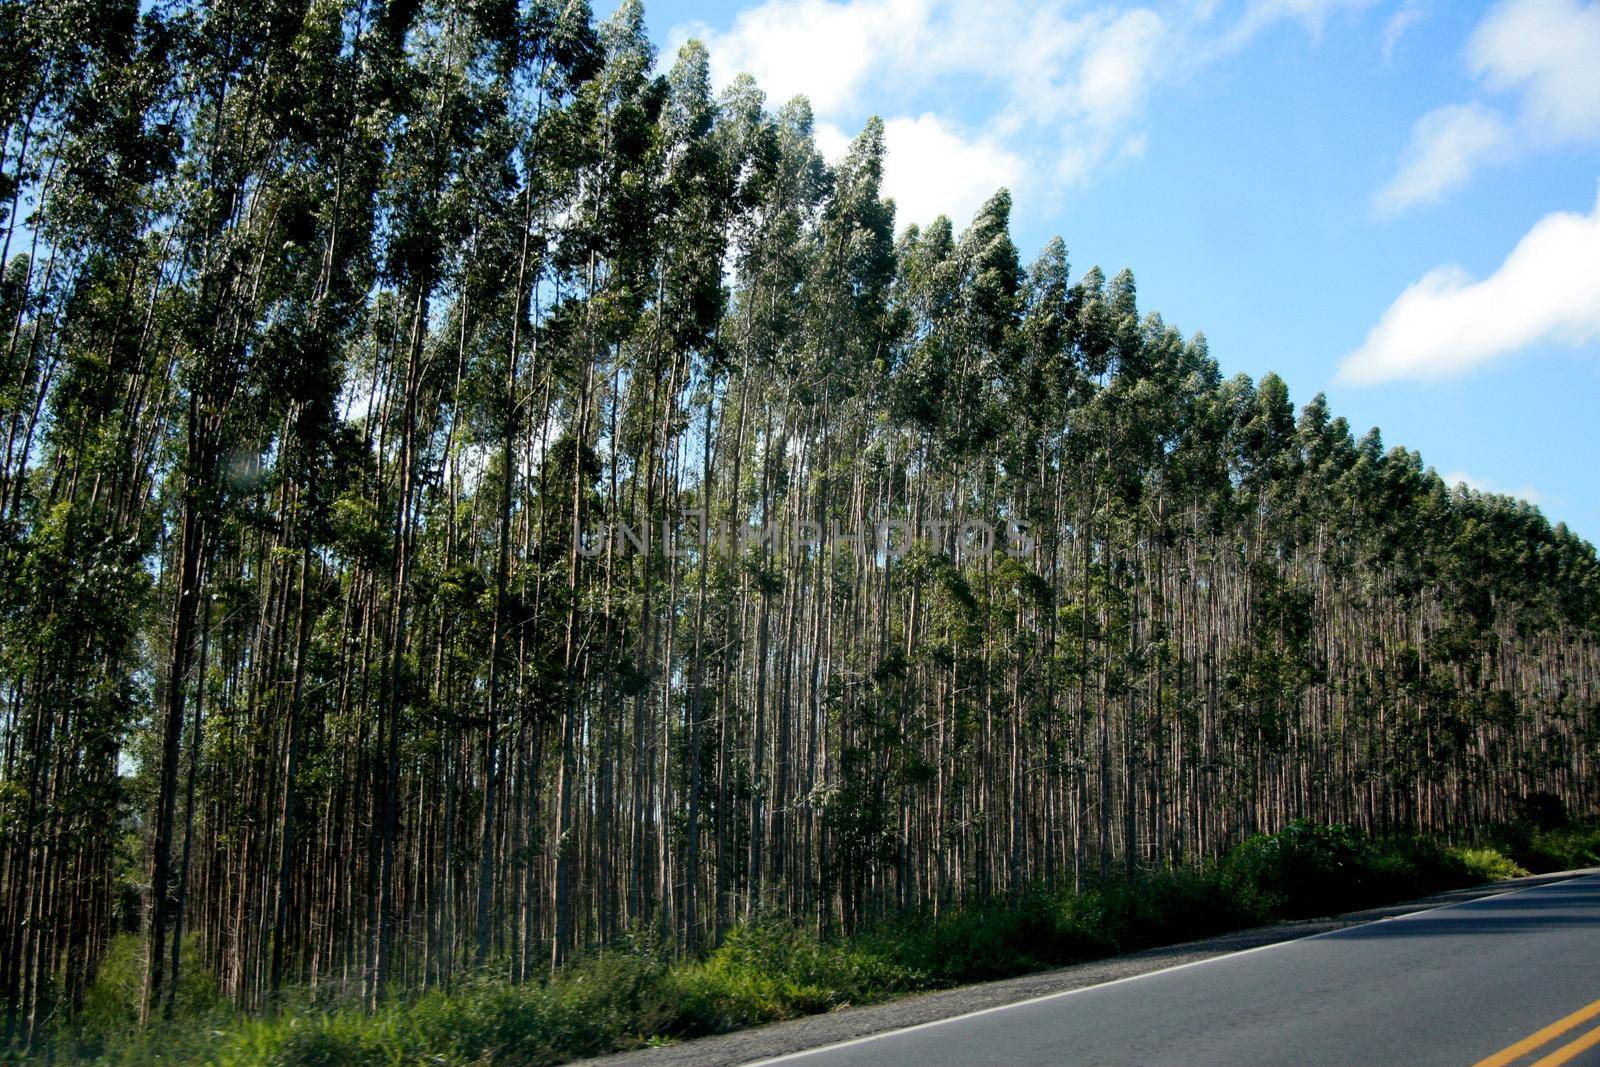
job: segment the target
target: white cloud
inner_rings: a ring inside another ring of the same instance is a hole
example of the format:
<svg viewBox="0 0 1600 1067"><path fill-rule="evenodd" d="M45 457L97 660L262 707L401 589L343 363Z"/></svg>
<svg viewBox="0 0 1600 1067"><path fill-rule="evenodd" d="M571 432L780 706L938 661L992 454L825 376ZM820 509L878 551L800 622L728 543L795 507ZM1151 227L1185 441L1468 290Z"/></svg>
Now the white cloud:
<svg viewBox="0 0 1600 1067"><path fill-rule="evenodd" d="M999 145L980 139L971 139L937 114L925 113L915 118L894 118L885 123L886 154L883 181L883 192L896 200L898 226L914 223L924 225L940 214L948 214L959 229L999 187L1016 187L1023 179L1027 167L1023 158Z"/></svg>
<svg viewBox="0 0 1600 1067"><path fill-rule="evenodd" d="M1447 191L1465 182L1481 162L1502 152L1508 144L1510 133L1508 126L1496 112L1476 104L1441 106L1416 121L1399 173L1375 195L1375 204L1382 213L1394 213L1419 203L1435 201Z"/></svg>
<svg viewBox="0 0 1600 1067"><path fill-rule="evenodd" d="M1467 44L1465 57L1472 73L1490 90L1521 94L1516 126L1508 126L1479 104L1454 105L1432 111L1418 122L1399 173L1377 197L1380 208L1393 211L1436 198L1449 188L1464 184L1483 163L1545 145L1587 141L1600 137L1600 0L1500 0L1479 23ZM1456 124L1446 129L1447 118Z"/></svg>
<svg viewBox="0 0 1600 1067"><path fill-rule="evenodd" d="M1396 48L1408 30L1426 16L1426 8L1416 0L1410 0L1390 17L1385 26L1382 42L1382 53L1385 63L1391 61Z"/></svg>
<svg viewBox="0 0 1600 1067"><path fill-rule="evenodd" d="M998 102L1033 116L1125 108L1124 93L1137 97L1148 79L1153 40L1161 34L1161 18L1149 9L1077 11L1065 0L1041 5L1015 0L979 4L966 0L767 0L738 14L725 32L699 22L679 26L669 36L669 51L692 35L702 38L710 53L713 81L724 85L740 72L749 72L774 100L805 93L819 114L832 117L880 109L950 78L971 77L1005 89Z"/></svg>
<svg viewBox="0 0 1600 1067"><path fill-rule="evenodd" d="M1600 134L1600 1L1580 4L1574 0L1505 0L1490 11L1474 33L1467 49L1472 70L1496 90L1522 89L1525 114L1537 131L1558 138L1587 138Z"/></svg>
<svg viewBox="0 0 1600 1067"><path fill-rule="evenodd" d="M1589 215L1555 212L1536 223L1493 274L1478 282L1457 266L1437 267L1403 292L1368 335L1363 345L1342 362L1338 379L1351 384L1373 384L1400 379L1439 379L1470 370L1539 342L1575 344L1600 339L1600 203Z"/></svg>
<svg viewBox="0 0 1600 1067"><path fill-rule="evenodd" d="M690 37L701 37L709 47L711 74L716 85L725 85L740 72L751 72L772 99L780 101L806 94L819 112L828 113L850 103L885 55L901 49L900 24L917 28L925 23L932 4L927 0L873 0L839 3L828 0L774 0L740 12L727 32L717 32L701 21L675 28L669 38L669 53Z"/></svg>
<svg viewBox="0 0 1600 1067"><path fill-rule="evenodd" d="M1125 119L1142 103L1164 28L1161 18L1149 9L1135 9L1108 23L1091 37L1078 73L1076 94L1080 110L1098 124L1105 125Z"/></svg>
<svg viewBox="0 0 1600 1067"><path fill-rule="evenodd" d="M842 128L832 123L824 122L814 126L814 139L817 149L830 164L838 163L845 156L853 137Z"/></svg>
<svg viewBox="0 0 1600 1067"><path fill-rule="evenodd" d="M1217 58L1238 51L1266 30L1281 22L1298 22L1314 41L1319 41L1330 18L1341 12L1358 11L1370 6L1375 0L1250 0L1234 25L1220 37L1201 46L1209 58ZM1205 1L1192 9L1196 21L1204 21L1214 15L1217 4Z"/></svg>
<svg viewBox="0 0 1600 1067"><path fill-rule="evenodd" d="M999 187L1015 188L1027 178L1028 160L988 137L969 135L964 129L937 114L927 112L915 117L898 117L886 121L884 133L886 152L882 185L882 194L895 199L897 226L925 225L941 214L947 215L959 229ZM835 124L823 122L814 129L818 150L832 163L844 158L853 136Z"/></svg>
<svg viewBox="0 0 1600 1067"><path fill-rule="evenodd" d="M1449 486L1463 486L1476 492L1516 497L1536 506L1542 506L1546 501L1545 496L1537 489L1529 484L1519 488L1509 489L1489 480L1476 477L1464 471L1457 470L1450 473L1441 475L1441 479Z"/></svg>

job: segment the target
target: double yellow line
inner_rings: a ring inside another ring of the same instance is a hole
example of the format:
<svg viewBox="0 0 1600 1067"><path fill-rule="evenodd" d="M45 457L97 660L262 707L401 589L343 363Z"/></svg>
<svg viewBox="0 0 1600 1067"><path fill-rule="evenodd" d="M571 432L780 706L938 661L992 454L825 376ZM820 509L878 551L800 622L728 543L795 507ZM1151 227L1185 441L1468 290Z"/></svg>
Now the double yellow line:
<svg viewBox="0 0 1600 1067"><path fill-rule="evenodd" d="M1474 1067L1504 1067L1530 1054L1583 1023L1600 1016L1600 999L1564 1017L1493 1055L1478 1062ZM1570 1061L1585 1051L1600 1044L1600 1026L1596 1026L1568 1043L1555 1049L1533 1063L1529 1067L1557 1067Z"/></svg>

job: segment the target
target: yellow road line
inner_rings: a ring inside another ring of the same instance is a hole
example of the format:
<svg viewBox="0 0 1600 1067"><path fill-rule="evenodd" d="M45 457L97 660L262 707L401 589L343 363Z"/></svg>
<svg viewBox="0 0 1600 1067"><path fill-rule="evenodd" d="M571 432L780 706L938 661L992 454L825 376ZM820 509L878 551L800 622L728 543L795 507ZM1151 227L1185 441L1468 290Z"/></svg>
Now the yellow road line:
<svg viewBox="0 0 1600 1067"><path fill-rule="evenodd" d="M1600 1000L1597 1000L1481 1061L1473 1067L1505 1067L1542 1046L1569 1030L1590 1019L1600 1015ZM1550 1059L1542 1060L1534 1067L1545 1067L1564 1062L1595 1043L1600 1043L1600 1028L1579 1040L1595 1039L1581 1048L1565 1047L1551 1055L1561 1055L1572 1049L1571 1054L1560 1060Z"/></svg>
<svg viewBox="0 0 1600 1067"><path fill-rule="evenodd" d="M1568 1062L1586 1050L1600 1044L1600 1027L1597 1027L1584 1035L1538 1060L1532 1067L1557 1067Z"/></svg>

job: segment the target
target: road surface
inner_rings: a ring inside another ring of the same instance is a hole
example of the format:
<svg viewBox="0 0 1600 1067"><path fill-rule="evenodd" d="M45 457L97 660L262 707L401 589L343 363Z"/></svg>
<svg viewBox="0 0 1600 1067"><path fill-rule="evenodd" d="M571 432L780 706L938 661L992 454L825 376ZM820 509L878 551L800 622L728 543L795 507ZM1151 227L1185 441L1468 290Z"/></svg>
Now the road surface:
<svg viewBox="0 0 1600 1067"><path fill-rule="evenodd" d="M1458 1067L1600 1066L1600 875L1590 875L1283 943L767 1060L802 1067L971 1067L975 1065L1181 1065L1185 1067L1454 1065Z"/></svg>

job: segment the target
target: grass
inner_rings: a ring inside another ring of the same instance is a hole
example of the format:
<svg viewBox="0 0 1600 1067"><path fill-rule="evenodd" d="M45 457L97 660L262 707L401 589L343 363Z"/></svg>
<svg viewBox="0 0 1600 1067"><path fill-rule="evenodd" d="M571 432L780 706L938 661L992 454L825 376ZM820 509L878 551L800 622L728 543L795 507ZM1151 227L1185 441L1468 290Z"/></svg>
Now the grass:
<svg viewBox="0 0 1600 1067"><path fill-rule="evenodd" d="M208 1063L226 1067L269 1065L544 1065L617 1050L729 1031L912 992L1007 976L1192 939L1277 919L1326 915L1540 870L1600 864L1600 826L1506 832L1478 847L1451 847L1417 838L1368 839L1347 828L1295 823L1280 832L1248 839L1217 864L1100 881L1077 893L1036 889L1013 901L996 901L884 921L850 939L822 940L783 922L736 927L716 948L693 960L674 959L647 940L635 939L573 963L550 981L517 986L485 979L415 997L370 1015L353 1006L300 1004L261 1018L234 1014L203 978L192 978L180 993L179 1020L141 1034L131 1024L140 964L134 938L116 945L77 1019L57 1030L43 1054L62 1062L137 1064Z"/></svg>

